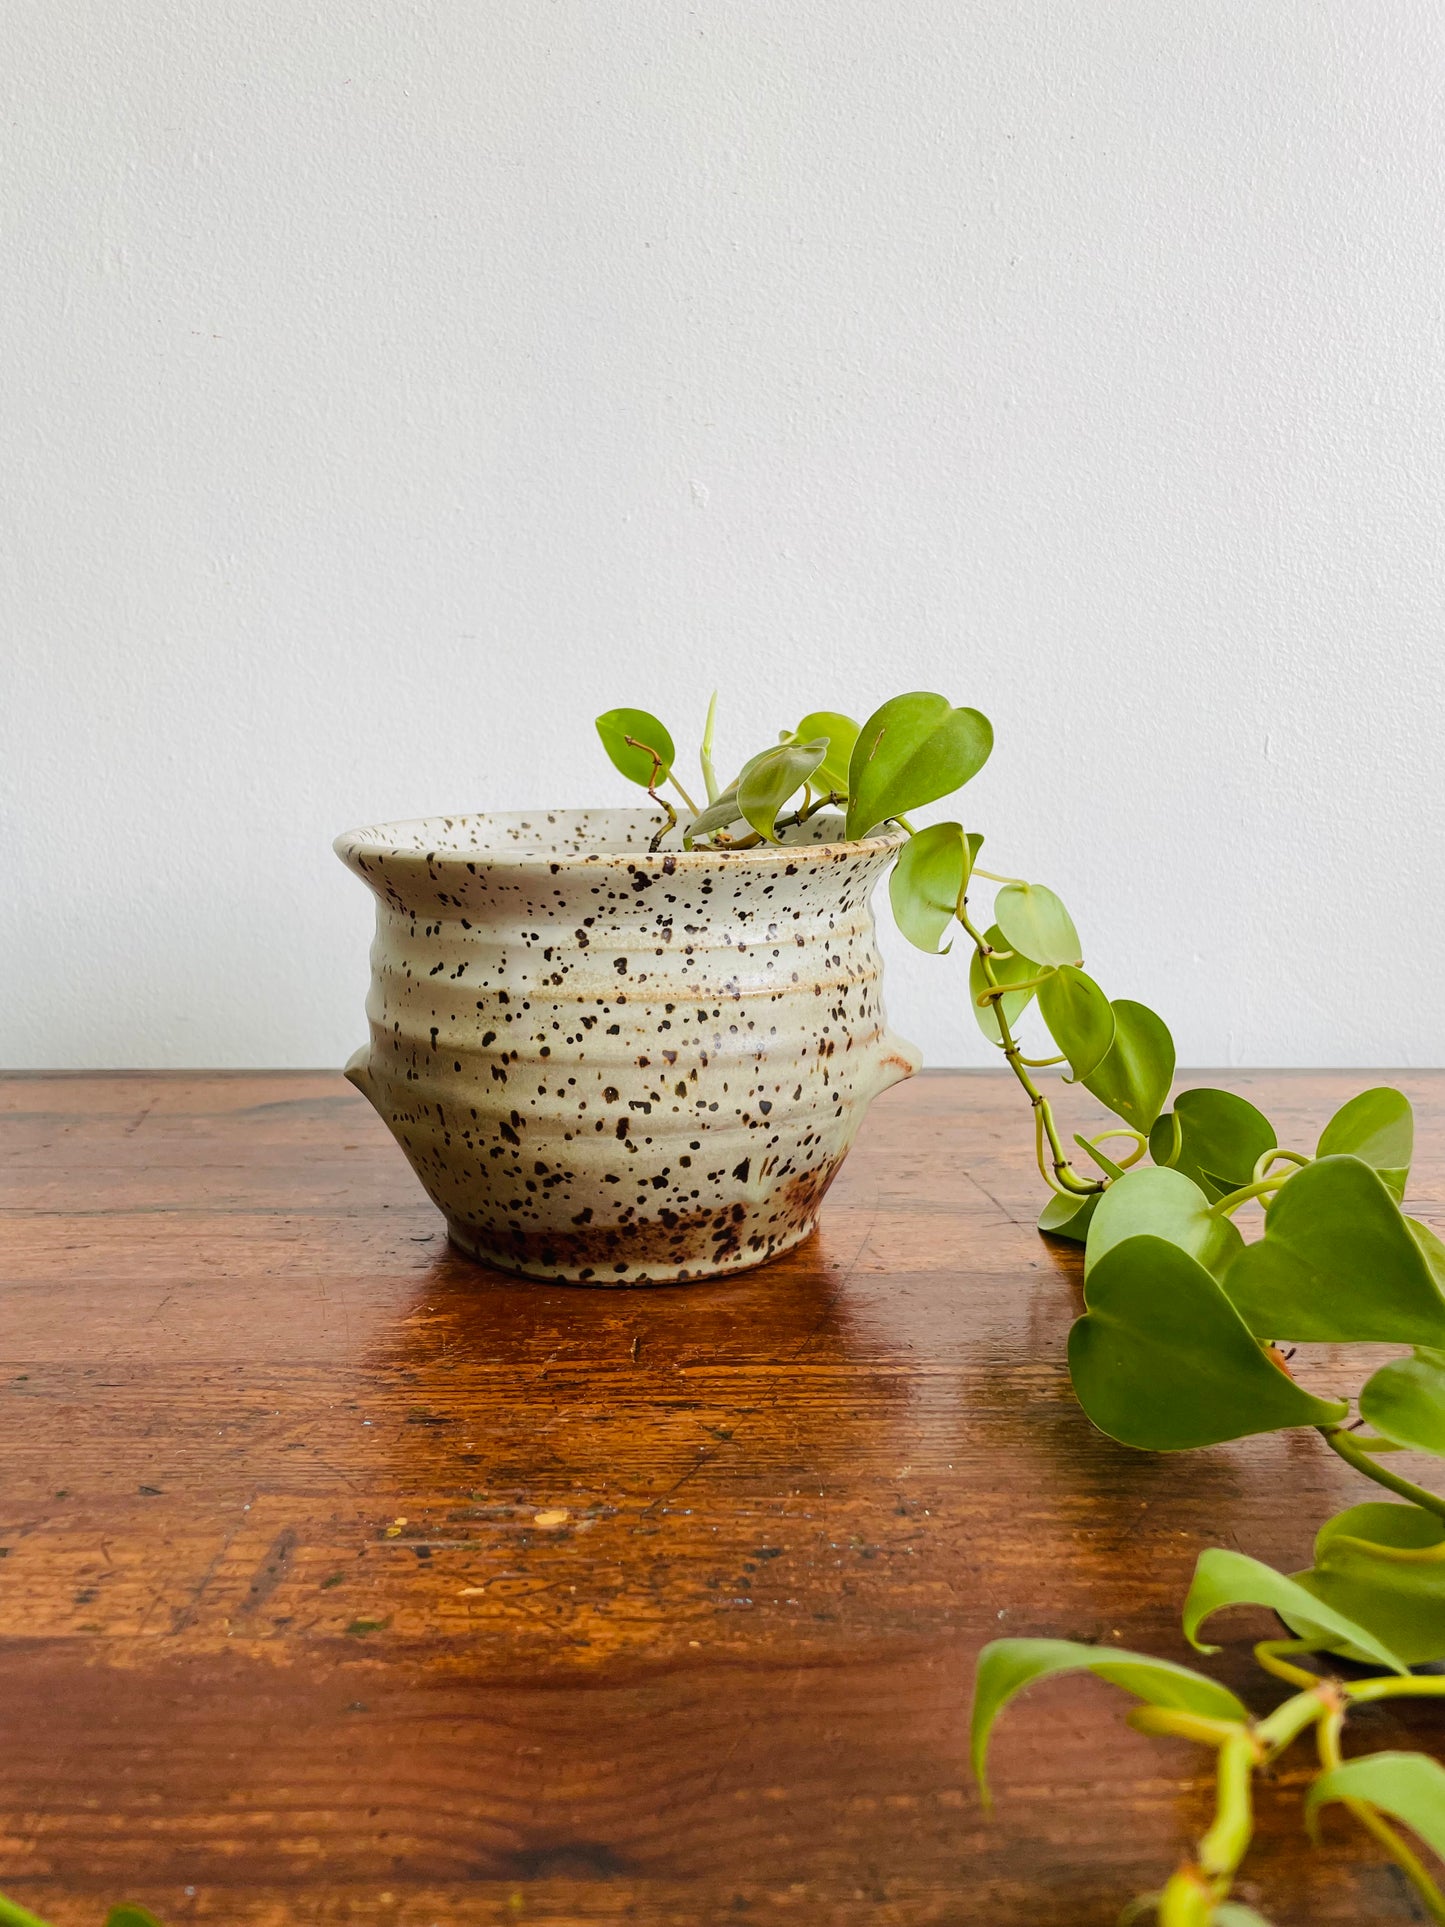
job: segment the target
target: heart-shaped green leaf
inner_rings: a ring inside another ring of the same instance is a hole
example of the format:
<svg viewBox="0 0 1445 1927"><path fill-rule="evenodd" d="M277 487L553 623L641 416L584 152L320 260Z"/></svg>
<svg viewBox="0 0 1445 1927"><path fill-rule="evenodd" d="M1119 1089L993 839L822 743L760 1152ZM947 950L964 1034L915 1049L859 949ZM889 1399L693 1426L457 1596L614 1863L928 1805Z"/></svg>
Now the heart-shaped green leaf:
<svg viewBox="0 0 1445 1927"><path fill-rule="evenodd" d="M161 1927L161 1923L148 1911L132 1903L126 1903L111 1909L106 1916L105 1927Z"/></svg>
<svg viewBox="0 0 1445 1927"><path fill-rule="evenodd" d="M1107 996L1092 978L1075 965L1065 964L1058 968L1038 989L1040 1014L1059 1049L1065 1053L1076 1082L1097 1069L1115 1042L1115 1014Z"/></svg>
<svg viewBox="0 0 1445 1927"><path fill-rule="evenodd" d="M1315 1538L1314 1566L1291 1577L1311 1597L1363 1626L1412 1667L1445 1659L1445 1522L1415 1505L1366 1502L1330 1519ZM1314 1638L1317 1622L1287 1615L1287 1623L1301 1636ZM1371 1656L1343 1641L1327 1648L1364 1664Z"/></svg>
<svg viewBox="0 0 1445 1927"><path fill-rule="evenodd" d="M1249 1328L1260 1337L1301 1342L1377 1342L1445 1346L1445 1299L1424 1251L1378 1173L1354 1156L1329 1156L1304 1167L1289 1178L1267 1209L1264 1238L1237 1255L1222 1283Z"/></svg>
<svg viewBox="0 0 1445 1927"><path fill-rule="evenodd" d="M919 692L895 697L881 706L861 728L850 757L846 835L852 841L883 822L952 793L973 777L987 760L994 739L991 723L975 709L953 708L944 696Z"/></svg>
<svg viewBox="0 0 1445 1927"><path fill-rule="evenodd" d="M1115 1000L1112 1005L1115 1021L1115 1037L1109 1052L1093 1072L1081 1080L1085 1088L1137 1130L1148 1132L1164 1105L1174 1073L1175 1046L1168 1028L1151 1009L1131 1000Z"/></svg>
<svg viewBox="0 0 1445 1927"><path fill-rule="evenodd" d="M998 926L993 925L985 933L985 941L995 953L990 962L997 984L1006 986L1036 979L1042 974L1038 965L1028 957L1010 950ZM989 988L979 953L975 950L970 965L969 985L971 1005L982 1032L991 1042L1001 1045L1002 1039L993 1001L979 1002ZM1034 996L1034 988L1007 991L1001 1000L1006 1022L1012 1027Z"/></svg>
<svg viewBox="0 0 1445 1927"><path fill-rule="evenodd" d="M1413 1153L1413 1111L1407 1098L1394 1087L1376 1087L1359 1093L1336 1112L1324 1129L1316 1152L1319 1158L1340 1154L1354 1155L1374 1168L1397 1199L1403 1196Z"/></svg>
<svg viewBox="0 0 1445 1927"><path fill-rule="evenodd" d="M745 821L738 798L739 789L757 765L773 752L769 749L758 753L747 760L735 778L721 790L716 798L693 817L685 828L684 846L690 848L695 837L726 829Z"/></svg>
<svg viewBox="0 0 1445 1927"><path fill-rule="evenodd" d="M1103 1195L1089 1226L1085 1264L1085 1278L1106 1253L1133 1236L1150 1235L1164 1239L1190 1254L1217 1278L1244 1244L1240 1233L1227 1217L1210 1215L1209 1201L1199 1186L1179 1171L1145 1165L1124 1172Z"/></svg>
<svg viewBox="0 0 1445 1927"><path fill-rule="evenodd" d="M1320 1806L1333 1801L1359 1801L1404 1824L1439 1857L1445 1860L1445 1767L1429 1756L1415 1752L1385 1751L1351 1759L1316 1778L1307 1794L1306 1815L1312 1834L1317 1835L1317 1817Z"/></svg>
<svg viewBox="0 0 1445 1927"><path fill-rule="evenodd" d="M1445 1457L1445 1351L1419 1346L1411 1358L1394 1361L1374 1373L1361 1390L1358 1401L1361 1414L1380 1434L1404 1447Z"/></svg>
<svg viewBox="0 0 1445 1927"><path fill-rule="evenodd" d="M1173 1110L1157 1119L1150 1133L1150 1152L1155 1162L1185 1172L1212 1198L1250 1184L1257 1160L1278 1145L1273 1125L1256 1107L1234 1093L1210 1088L1186 1090L1176 1097Z"/></svg>
<svg viewBox="0 0 1445 1927"><path fill-rule="evenodd" d="M684 837L685 846L690 847L694 838L728 828L743 821L735 784L721 791L716 799L704 808L687 824Z"/></svg>
<svg viewBox="0 0 1445 1927"><path fill-rule="evenodd" d="M1085 1284L1086 1313L1071 1329L1068 1348L1070 1372L1082 1407L1095 1426L1123 1444L1154 1451L1185 1450L1288 1427L1337 1423L1347 1412L1346 1402L1316 1399L1277 1368L1254 1340L1210 1273L1191 1254L1156 1236L1138 1234L1113 1247L1093 1265Z"/></svg>
<svg viewBox="0 0 1445 1927"><path fill-rule="evenodd" d="M1083 1196L1055 1193L1045 1206L1037 1221L1037 1228L1042 1232L1082 1244L1086 1241L1088 1229L1103 1193L1095 1192Z"/></svg>
<svg viewBox="0 0 1445 1927"><path fill-rule="evenodd" d="M1296 1581L1248 1556L1223 1548L1208 1548L1200 1555L1184 1609L1183 1627L1187 1640L1201 1652L1214 1652L1220 1649L1202 1643L1197 1636L1200 1626L1210 1616L1228 1606L1251 1605L1264 1607L1288 1618L1305 1621L1328 1641L1346 1640L1368 1654L1371 1663L1381 1664L1397 1674L1409 1671L1403 1660L1365 1627L1304 1590Z"/></svg>
<svg viewBox="0 0 1445 1927"><path fill-rule="evenodd" d="M794 731L792 739L796 744L826 737L828 750L816 773L814 786L825 793L831 791L846 798L848 790L848 774L850 757L859 732L859 725L851 718L839 712L815 711L805 716Z"/></svg>
<svg viewBox="0 0 1445 1927"><path fill-rule="evenodd" d="M676 756L673 740L663 724L648 712L630 708L616 708L596 718L596 728L608 757L623 776L645 788L661 783L670 773Z"/></svg>
<svg viewBox="0 0 1445 1927"><path fill-rule="evenodd" d="M889 879L890 900L897 926L911 943L927 952L938 955L941 938L955 919L958 902L967 884L975 850L982 838L967 836L958 822L943 822L914 833L900 851Z"/></svg>
<svg viewBox="0 0 1445 1927"><path fill-rule="evenodd" d="M1006 944L1046 965L1079 964L1082 949L1072 919L1057 894L1043 886L1020 882L1006 885L997 892L994 909L996 923L1005 936Z"/></svg>
<svg viewBox="0 0 1445 1927"><path fill-rule="evenodd" d="M739 779L737 790L737 807L749 825L768 841L777 842L776 819L783 807L816 772L828 751L826 738L818 738L808 742L778 745L754 758Z"/></svg>
<svg viewBox="0 0 1445 1927"><path fill-rule="evenodd" d="M971 1725L971 1761L974 1774L987 1800L986 1766L989 1735L1000 1712L1020 1691L1039 1679L1085 1670L1153 1705L1194 1713L1210 1719L1245 1722L1249 1711L1227 1688L1188 1667L1125 1650L1055 1639L1010 1638L989 1642L980 1653L975 1678Z"/></svg>

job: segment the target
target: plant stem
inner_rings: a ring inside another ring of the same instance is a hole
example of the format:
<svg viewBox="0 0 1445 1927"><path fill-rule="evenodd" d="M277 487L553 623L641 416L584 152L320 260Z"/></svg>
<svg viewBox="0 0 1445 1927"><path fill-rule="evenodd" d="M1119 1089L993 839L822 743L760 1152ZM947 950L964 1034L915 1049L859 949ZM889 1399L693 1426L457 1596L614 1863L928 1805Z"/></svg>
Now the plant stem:
<svg viewBox="0 0 1445 1927"><path fill-rule="evenodd" d="M1445 1499L1377 1464L1343 1427L1317 1427L1327 1446L1347 1463L1380 1485L1445 1521Z"/></svg>
<svg viewBox="0 0 1445 1927"><path fill-rule="evenodd" d="M803 824L829 805L845 803L847 798L839 792L831 791L814 797L791 816L777 819L774 826L775 834L787 828ZM713 833L705 846L719 853L724 853L757 847L765 840L758 831L731 841L721 833Z"/></svg>
<svg viewBox="0 0 1445 1927"><path fill-rule="evenodd" d="M1158 1916L1160 1927L1209 1927L1216 1907L1227 1898L1239 1865L1251 1841L1253 1831L1252 1786L1254 1769L1261 1763L1261 1750L1255 1734L1235 1726L1219 1746L1216 1786L1216 1811L1213 1823L1199 1843L1196 1859L1175 1871L1160 1897Z"/></svg>
<svg viewBox="0 0 1445 1927"><path fill-rule="evenodd" d="M1260 1764L1269 1764L1293 1742L1307 1727L1338 1708L1341 1702L1339 1689L1335 1681L1310 1676L1314 1683L1306 1690L1292 1696L1254 1726L1254 1737L1263 1750Z"/></svg>
<svg viewBox="0 0 1445 1927"><path fill-rule="evenodd" d="M1209 1927L1214 1917L1215 1896L1213 1886L1193 1865L1177 1870L1160 1896L1157 1919L1160 1927Z"/></svg>
<svg viewBox="0 0 1445 1927"><path fill-rule="evenodd" d="M1035 990L1056 973L1050 970L1033 977L1015 981L1003 986L995 985L982 997L977 1000L981 1005L996 1001L1003 996L1017 992Z"/></svg>
<svg viewBox="0 0 1445 1927"><path fill-rule="evenodd" d="M1182 1132L1179 1122L1177 1112L1171 1109L1159 1122L1167 1124L1170 1135L1167 1155L1156 1161L1171 1166L1176 1162L1182 1150Z"/></svg>
<svg viewBox="0 0 1445 1927"><path fill-rule="evenodd" d="M1219 1748L1216 1819L1199 1844L1198 1861L1202 1872L1230 1881L1251 1841L1253 1828L1252 1801L1252 1776L1258 1758L1255 1740L1247 1733L1241 1732L1225 1740Z"/></svg>
<svg viewBox="0 0 1445 1927"><path fill-rule="evenodd" d="M1287 1180L1282 1178L1263 1178L1225 1195L1208 1208L1211 1217L1228 1217L1239 1207L1250 1200L1271 1194L1280 1189Z"/></svg>
<svg viewBox="0 0 1445 1927"><path fill-rule="evenodd" d="M830 790L806 801L792 816L778 819L775 824L775 831L780 831L785 828L802 825L824 808L846 801L846 797L835 791Z"/></svg>
<svg viewBox="0 0 1445 1927"><path fill-rule="evenodd" d="M1422 1863L1407 1843L1375 1809L1364 1802L1347 1799L1340 1803L1372 1835L1399 1867L1416 1891L1434 1923L1445 1923L1445 1897ZM1317 1746L1322 1767L1328 1772L1343 1764L1340 1740L1345 1714L1343 1706L1330 1712L1317 1727Z"/></svg>
<svg viewBox="0 0 1445 1927"><path fill-rule="evenodd" d="M720 792L712 756L713 736L718 694L716 688L712 693L708 706L700 751L700 764L709 805L716 801Z"/></svg>
<svg viewBox="0 0 1445 1927"><path fill-rule="evenodd" d="M674 772L670 772L668 779L676 790L686 806L694 815L698 814L698 807L689 795Z"/></svg>
<svg viewBox="0 0 1445 1927"><path fill-rule="evenodd" d="M1142 1704L1132 1709L1127 1716L1128 1724L1140 1732L1178 1737L1217 1747L1241 1730L1238 1722L1218 1719L1175 1708Z"/></svg>
<svg viewBox="0 0 1445 1927"><path fill-rule="evenodd" d="M1307 1653L1316 1649L1313 1641L1290 1639L1286 1640L1268 1640L1257 1642L1253 1648L1256 1661L1264 1671L1290 1684L1312 1690L1320 1677L1308 1669L1289 1664L1283 1655L1287 1653Z"/></svg>
<svg viewBox="0 0 1445 1927"><path fill-rule="evenodd" d="M1129 1722L1142 1730L1171 1733L1212 1743L1218 1747L1215 1818L1200 1841L1195 1858L1178 1868L1159 1897L1158 1918L1161 1927L1208 1927L1228 1895L1253 1834L1253 1776L1286 1749L1308 1726L1344 1716L1344 1701L1339 1683L1298 1673L1309 1684L1252 1727L1154 1707L1135 1708Z"/></svg>
<svg viewBox="0 0 1445 1927"><path fill-rule="evenodd" d="M1253 1168L1252 1180L1257 1182L1265 1178L1273 1164L1283 1161L1289 1162L1299 1168L1303 1168L1314 1160L1307 1156L1284 1148L1276 1147L1262 1153Z"/></svg>
<svg viewBox="0 0 1445 1927"><path fill-rule="evenodd" d="M1054 1191L1084 1197L1104 1191L1107 1182L1082 1179L1064 1153L1050 1105L1031 1078L1018 1043L1013 1037L1001 995L990 999L1006 1060L1028 1097L1035 1113L1037 1158L1041 1175ZM975 946L986 983L993 992L1021 987L999 985L992 969L990 946L968 917L966 896L961 893L954 910L958 920ZM1050 1155L1046 1163L1043 1146L1046 1139Z"/></svg>
<svg viewBox="0 0 1445 1927"><path fill-rule="evenodd" d="M1119 1172L1130 1169L1142 1159L1148 1150L1148 1140L1146 1136L1132 1127L1122 1126L1104 1130L1089 1138L1076 1133L1076 1141L1085 1149L1094 1154L1108 1139L1128 1138L1134 1141L1134 1149L1126 1156L1109 1160Z"/></svg>
<svg viewBox="0 0 1445 1927"><path fill-rule="evenodd" d="M666 813L667 820L657 831L649 843L649 852L656 852L667 833L676 826L678 820L676 811L668 799L660 795L655 788L649 786L649 794L660 809Z"/></svg>
<svg viewBox="0 0 1445 1927"><path fill-rule="evenodd" d="M1351 1704L1361 1704L1399 1697L1445 1697L1445 1675L1381 1676L1358 1682L1346 1682L1342 1689Z"/></svg>
<svg viewBox="0 0 1445 1927"><path fill-rule="evenodd" d="M697 808L673 772L664 772L663 761L656 750L649 745L631 736L624 736L623 740L629 746L640 750L652 759L652 772L647 784L648 793L656 805L667 812L668 821L656 834L648 846L652 852L657 849L663 836L677 824L677 814L669 802L658 794L658 784L663 780L671 781L689 810L696 814Z"/></svg>

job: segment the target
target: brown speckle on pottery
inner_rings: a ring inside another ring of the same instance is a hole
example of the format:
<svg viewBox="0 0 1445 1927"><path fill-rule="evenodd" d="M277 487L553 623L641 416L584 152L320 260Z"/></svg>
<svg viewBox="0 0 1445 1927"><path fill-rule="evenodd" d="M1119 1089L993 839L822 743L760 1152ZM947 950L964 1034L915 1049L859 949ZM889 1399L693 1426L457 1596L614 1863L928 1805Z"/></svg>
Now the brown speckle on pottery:
<svg viewBox="0 0 1445 1927"><path fill-rule="evenodd" d="M347 832L334 848L378 898L368 1013L372 1038L346 1068L394 1134L462 1251L509 1272L604 1286L699 1280L758 1264L806 1238L871 1098L917 1069L917 1052L886 1029L870 896L902 834L838 843L839 820L816 818L788 844L730 853L647 848L658 821L649 811L589 810L438 817Z"/></svg>

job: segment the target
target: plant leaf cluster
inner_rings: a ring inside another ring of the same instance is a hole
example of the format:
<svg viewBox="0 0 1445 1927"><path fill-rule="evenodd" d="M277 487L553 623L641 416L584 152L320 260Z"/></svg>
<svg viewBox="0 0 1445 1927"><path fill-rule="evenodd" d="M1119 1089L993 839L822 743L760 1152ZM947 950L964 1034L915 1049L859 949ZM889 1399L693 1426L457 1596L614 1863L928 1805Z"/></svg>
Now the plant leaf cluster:
<svg viewBox="0 0 1445 1927"><path fill-rule="evenodd" d="M979 1655L972 1697L971 1763L986 1804L990 1798L986 1775L989 1742L996 1719L1015 1696L1037 1682L1083 1670L1127 1692L1137 1702L1128 1722L1145 1732L1182 1738L1214 1748L1218 1757L1215 1821L1161 1891L1136 1900L1122 1919L1156 1918L1163 1927L1235 1927L1264 1918L1231 1898L1234 1882L1253 1835L1253 1781L1306 1735L1314 1738L1319 1766L1307 1789L1303 1814L1312 1837L1318 1839L1321 1809L1341 1802L1396 1862L1433 1921L1445 1921L1445 1894L1401 1826L1435 1857L1445 1860L1445 1767L1418 1752L1384 1751L1345 1760L1340 1737L1355 1708L1399 1698L1445 1698L1445 1676L1411 1674L1407 1657L1337 1603L1328 1601L1302 1583L1236 1551L1213 1547L1201 1553L1184 1609L1182 1630L1199 1652L1217 1652L1198 1638L1204 1622L1228 1608L1261 1607L1300 1629L1295 1640L1261 1640L1254 1649L1261 1667L1296 1690L1268 1714L1256 1718L1230 1690L1192 1668L1124 1649L1045 1638L1011 1638L990 1642ZM1352 1651L1373 1673L1342 1679L1298 1664L1299 1658L1328 1649ZM1358 1511L1405 1512L1405 1507L1366 1507Z"/></svg>
<svg viewBox="0 0 1445 1927"><path fill-rule="evenodd" d="M720 786L712 772L712 706L700 755L710 801L686 826L685 839L728 850L775 840L826 802L842 810L845 838L900 820L910 831L890 874L890 903L903 935L930 954L949 949L960 930L969 944L969 1002L984 1035L999 1048L1032 1106L1040 1172L1053 1191L1039 1228L1084 1245L1084 1305L1067 1348L1073 1385L1087 1415L1114 1439L1134 1448L1172 1452L1308 1425L1362 1473L1441 1521L1445 1502L1379 1463L1397 1449L1445 1457L1445 1245L1401 1208L1413 1151L1413 1117L1406 1097L1388 1086L1359 1092L1326 1123L1312 1152L1283 1146L1273 1122L1242 1094L1206 1087L1171 1094L1176 1050L1165 1022L1143 1002L1110 995L1086 970L1076 920L1049 885L981 869L982 836L954 819L915 828L905 814L954 794L983 766L993 742L986 718L935 693L916 692L888 699L859 727L843 712L817 708ZM1367 1342L1409 1347L1360 1388L1356 1417L1336 1382L1312 1387L1281 1347ZM637 709L614 709L597 725L617 769L654 790L676 756L665 725ZM1082 1087L1119 1120L1112 1128L1074 1137L1093 1169L1082 1173L1066 1153L1050 1095L1035 1073L1062 1066L1061 1084ZM1399 1547L1370 1555L1382 1612L1395 1610ZM1026 1057L1016 1027L1034 1008L1055 1055ZM988 912L973 911L971 894L992 886ZM1445 1615L1432 1639L1445 1659ZM1254 1220L1260 1234L1247 1240L1238 1227ZM1367 1556L1352 1553L1358 1583Z"/></svg>
<svg viewBox="0 0 1445 1927"><path fill-rule="evenodd" d="M936 694L914 693L886 701L860 728L838 711L814 711L720 787L712 774L710 713L701 756L709 802L685 827L685 841L726 851L777 839L826 805L842 810L845 839L896 822L909 832L890 873L890 907L904 937L932 955L967 940L969 1005L985 1038L999 1049L1031 1108L1039 1172L1052 1192L1038 1228L1083 1247L1083 1307L1067 1345L1073 1387L1088 1418L1125 1447L1178 1452L1274 1431L1312 1427L1339 1457L1404 1503L1357 1504L1320 1529L1312 1568L1288 1578L1235 1553L1204 1555L1185 1617L1191 1639L1210 1612L1244 1601L1276 1610L1307 1648L1400 1673L1445 1658L1445 1499L1381 1461L1398 1452L1445 1458L1445 1243L1402 1209L1413 1152L1412 1109L1401 1091L1379 1086L1356 1094L1324 1125L1312 1152L1283 1144L1273 1122L1242 1094L1205 1086L1173 1095L1176 1049L1167 1025L1147 1004L1110 994L1085 968L1082 940L1069 909L1047 884L982 869L982 836L954 819L916 827L906 814L952 796L984 765L993 743L987 719ZM1136 1656L1037 1641L996 1643L979 1683L988 1718L1029 1680L1082 1664L1131 1689L1161 1718L1238 1721L1189 1700L1178 1669ZM1432 1843L1419 1803L1438 1782L1417 1768L1380 1767L1373 1777L1327 1760L1319 1800L1344 1799L1412 1878L1410 1855L1380 1816L1390 1812ZM654 792L675 758L666 728L636 711L613 711L597 725L616 767ZM1309 1358L1282 1348L1353 1343L1405 1347L1347 1398L1328 1363L1317 1386L1305 1381ZM1210 1876L1157 1897L1167 1927L1256 1920ZM1065 1149L1045 1071L1088 1093L1119 1122L1072 1138L1091 1168L1081 1171ZM1036 1017L1052 1054L1026 1056L1017 1027ZM971 898L991 887L989 908L975 911Z"/></svg>
<svg viewBox="0 0 1445 1927"><path fill-rule="evenodd" d="M889 699L860 725L841 711L817 710L745 760L731 780L719 784L712 756L713 702L699 755L707 802L697 809L675 774L676 752L671 733L657 717L636 708L617 708L597 718L596 726L605 751L620 774L649 791L667 816L653 847L677 821L675 809L657 793L670 782L691 814L683 829L684 845L729 850L782 841L784 833L828 806L843 811L842 837L860 839L961 788L985 765L993 744L992 726L977 710L953 707L943 696L916 691Z"/></svg>

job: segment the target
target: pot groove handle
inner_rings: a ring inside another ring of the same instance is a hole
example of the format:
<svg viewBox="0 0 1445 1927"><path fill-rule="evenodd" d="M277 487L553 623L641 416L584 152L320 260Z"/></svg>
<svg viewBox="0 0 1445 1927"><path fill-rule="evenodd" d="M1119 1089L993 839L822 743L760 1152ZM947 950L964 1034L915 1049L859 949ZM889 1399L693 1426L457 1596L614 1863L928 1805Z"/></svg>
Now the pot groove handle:
<svg viewBox="0 0 1445 1927"><path fill-rule="evenodd" d="M342 1075L370 1100L372 1096L371 1085L370 1044L357 1048L348 1060Z"/></svg>

